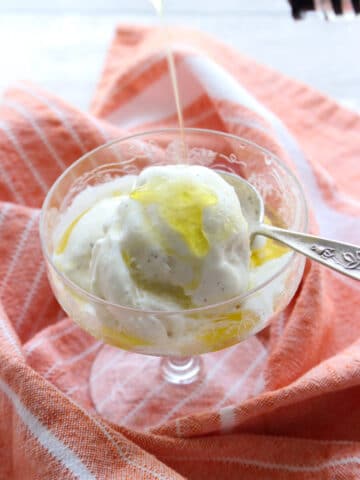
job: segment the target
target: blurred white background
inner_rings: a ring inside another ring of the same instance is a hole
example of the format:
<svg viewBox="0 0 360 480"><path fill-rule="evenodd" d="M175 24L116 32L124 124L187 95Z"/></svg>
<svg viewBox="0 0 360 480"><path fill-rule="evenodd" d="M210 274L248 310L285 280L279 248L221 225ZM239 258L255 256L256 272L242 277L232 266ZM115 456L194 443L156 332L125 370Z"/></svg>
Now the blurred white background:
<svg viewBox="0 0 360 480"><path fill-rule="evenodd" d="M81 108L87 108L103 65L106 50L111 40L115 26L120 22L145 23L157 23L156 19L148 0L0 0L0 93L12 82L25 79L33 81L54 92ZM353 109L360 111L360 19L349 21L326 22L314 14L299 22L292 20L287 0L184 0L165 0L168 21L198 28L216 35L249 56L286 74L304 81Z"/></svg>

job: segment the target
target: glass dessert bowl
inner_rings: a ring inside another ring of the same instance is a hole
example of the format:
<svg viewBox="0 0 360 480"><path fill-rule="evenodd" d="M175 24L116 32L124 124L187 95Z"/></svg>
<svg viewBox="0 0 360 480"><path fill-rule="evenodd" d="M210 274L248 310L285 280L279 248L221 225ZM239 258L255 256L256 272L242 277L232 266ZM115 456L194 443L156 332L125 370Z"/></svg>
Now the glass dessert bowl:
<svg viewBox="0 0 360 480"><path fill-rule="evenodd" d="M257 333L267 325L272 317L285 308L291 300L301 280L305 258L271 240L257 237L251 245L248 282L246 290L226 298L215 294L216 302L207 302L206 298L194 305L184 293L148 278L135 288L147 290L162 302L162 288L168 297L173 295L179 307L148 308L149 303L119 304L107 295L117 282L122 282L121 289L127 289L125 278L135 278L131 255L122 250L120 256L116 253L100 271L106 273L107 282L100 292L90 286L87 278L91 273L80 276L83 261L89 262L99 234L94 230L108 231L102 224L117 199L129 194L136 178L149 166L165 166L182 164L206 167L221 175L225 181L228 174L244 177L259 191L264 201L266 220L274 225L304 232L307 227L307 209L302 189L295 177L285 165L271 153L249 141L232 135L214 131L197 129L186 129L183 138L178 129L167 129L132 135L104 145L84 155L61 175L49 191L43 206L40 225L41 240L49 278L54 294L65 311L79 326L104 343L135 353L165 357L162 361L162 373L167 381L177 384L194 382L200 375L200 359L195 356L229 347ZM116 258L120 258L130 277L116 277ZM64 267L64 253L70 246L75 252L71 258L71 267ZM96 222L86 220L94 206L101 204ZM81 222L89 237L76 236L76 227ZM176 194L170 193L165 200L176 204ZM207 281L221 289L221 283L215 277Z"/></svg>

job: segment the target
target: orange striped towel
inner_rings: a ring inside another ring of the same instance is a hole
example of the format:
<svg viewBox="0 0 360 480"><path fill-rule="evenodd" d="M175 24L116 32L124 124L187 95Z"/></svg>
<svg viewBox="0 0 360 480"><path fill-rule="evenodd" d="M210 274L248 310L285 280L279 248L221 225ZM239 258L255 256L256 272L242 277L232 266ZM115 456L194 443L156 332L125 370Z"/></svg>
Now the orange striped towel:
<svg viewBox="0 0 360 480"><path fill-rule="evenodd" d="M123 371L115 390L103 380L104 372L94 371L92 378L99 377L91 396L89 380L94 359L98 359L101 345L67 319L56 303L48 285L38 237L39 208L48 188L64 169L85 152L127 131L177 124L160 32L155 29L131 26L118 29L89 115L32 85L20 84L8 91L0 105L0 356L0 479L208 479L360 479L360 309L358 284L309 262L303 280L291 305L259 336L227 350L206 356L207 373L202 383L184 390L172 390L164 384L148 385L146 373L157 367L156 360L119 351L113 359ZM204 34L179 29L172 32L186 125L224 130L250 138L291 160L304 185L322 234L354 241L359 240L360 117L311 89L253 62ZM119 413L110 421L105 414L114 401ZM353 262L360 268L360 257ZM94 396L99 410L94 410Z"/></svg>

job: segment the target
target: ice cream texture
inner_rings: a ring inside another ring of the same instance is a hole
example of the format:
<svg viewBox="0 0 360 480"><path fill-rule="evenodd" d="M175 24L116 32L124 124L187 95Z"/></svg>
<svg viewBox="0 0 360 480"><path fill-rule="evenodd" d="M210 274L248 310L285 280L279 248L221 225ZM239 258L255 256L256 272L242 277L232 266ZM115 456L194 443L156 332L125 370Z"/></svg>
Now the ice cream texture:
<svg viewBox="0 0 360 480"><path fill-rule="evenodd" d="M286 250L268 240L263 242L263 246L251 252L247 222L241 210L241 203L234 190L218 173L206 167L191 165L148 166L138 176L128 175L94 187L88 187L76 197L63 216L55 232L54 263L70 280L83 289L108 302L147 311L181 311L216 304L239 296L260 282L266 273L271 275L272 265L284 261ZM97 312L104 324L103 334L110 342L128 349L153 342L165 342L168 337L181 337L190 332L196 323L207 322L196 315L186 319L176 316L164 323L155 316L139 317L136 322L126 321L120 326L108 310L101 308ZM273 298L258 299L239 312L233 312L230 317L218 320L216 326L198 336L197 341L214 344L229 337L239 336L239 324L244 328L253 328L257 320L272 311Z"/></svg>
<svg viewBox="0 0 360 480"><path fill-rule="evenodd" d="M175 310L198 307L219 302L240 294L247 290L249 281L250 248L247 223L242 213L240 203L233 188L214 171L200 166L173 166L152 166L141 172L139 176L122 183L112 195L101 199L74 218L60 238L56 254L56 262L70 279L83 288L110 302L149 310Z"/></svg>

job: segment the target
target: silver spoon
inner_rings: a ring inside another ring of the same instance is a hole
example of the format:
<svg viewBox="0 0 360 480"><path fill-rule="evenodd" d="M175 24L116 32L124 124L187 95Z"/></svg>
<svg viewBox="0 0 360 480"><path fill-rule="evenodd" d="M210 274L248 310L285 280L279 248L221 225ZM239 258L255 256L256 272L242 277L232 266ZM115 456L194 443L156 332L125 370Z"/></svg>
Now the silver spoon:
<svg viewBox="0 0 360 480"><path fill-rule="evenodd" d="M241 204L244 216L248 222L252 241L255 235L262 235L276 240L318 262L353 279L360 280L360 246L345 243L320 237L296 232L264 224L264 206L262 198L256 189L248 182L244 179L232 174L223 172L219 172L226 182L233 186L238 196L241 200Z"/></svg>

